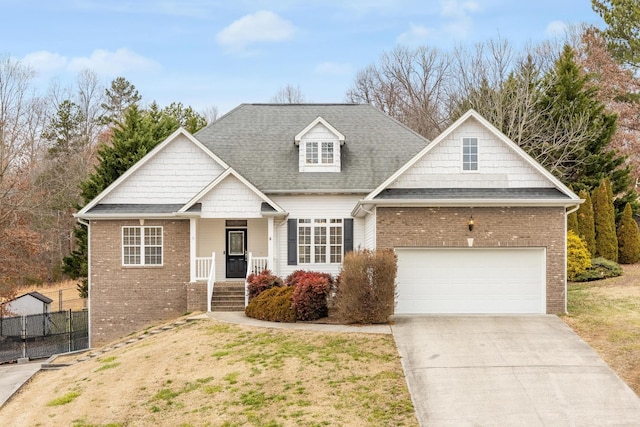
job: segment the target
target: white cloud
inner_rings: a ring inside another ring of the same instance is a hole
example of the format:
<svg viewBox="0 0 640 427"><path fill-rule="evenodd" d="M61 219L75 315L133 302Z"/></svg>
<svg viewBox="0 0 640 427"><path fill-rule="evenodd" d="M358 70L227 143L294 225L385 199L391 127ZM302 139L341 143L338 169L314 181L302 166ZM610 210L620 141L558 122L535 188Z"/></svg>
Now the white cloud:
<svg viewBox="0 0 640 427"><path fill-rule="evenodd" d="M555 20L557 21L553 21L548 24L545 30L545 34L548 36L552 37L561 35L565 34L567 29L567 25L562 21Z"/></svg>
<svg viewBox="0 0 640 427"><path fill-rule="evenodd" d="M420 44L426 41L433 33L433 31L425 26L417 25L411 23L409 30L399 35L396 40L398 43L406 45L415 45Z"/></svg>
<svg viewBox="0 0 640 427"><path fill-rule="evenodd" d="M242 50L252 44L266 42L278 42L287 40L291 38L296 30L295 26L292 23L269 11L259 11L253 14L246 15L232 23L217 34L216 39L219 44L226 47L231 50Z"/></svg>
<svg viewBox="0 0 640 427"><path fill-rule="evenodd" d="M481 6L477 1L471 0L466 1L454 0L440 0L440 7L441 5L440 15L446 19L443 26L445 32L457 39L462 39L466 37L473 25L472 15L481 10Z"/></svg>
<svg viewBox="0 0 640 427"><path fill-rule="evenodd" d="M318 74L331 75L335 76L342 75L349 75L352 71L352 66L347 63L325 62L319 64L315 67L314 72Z"/></svg>
<svg viewBox="0 0 640 427"><path fill-rule="evenodd" d="M101 74L112 76L122 75L126 72L150 71L160 68L159 64L152 60L138 54L125 48L120 48L113 52L107 50L101 49L94 50L89 57L78 57L71 59L68 66L69 70L76 72L86 68L91 69Z"/></svg>
<svg viewBox="0 0 640 427"><path fill-rule="evenodd" d="M65 68L68 62L67 58L59 54L47 51L36 51L25 56L22 61L32 67L36 72L45 74Z"/></svg>

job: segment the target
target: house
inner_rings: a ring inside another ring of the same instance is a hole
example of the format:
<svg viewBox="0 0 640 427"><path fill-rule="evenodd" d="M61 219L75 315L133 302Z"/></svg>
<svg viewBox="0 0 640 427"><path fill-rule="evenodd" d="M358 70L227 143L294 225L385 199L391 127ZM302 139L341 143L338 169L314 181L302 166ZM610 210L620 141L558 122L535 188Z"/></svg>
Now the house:
<svg viewBox="0 0 640 427"><path fill-rule="evenodd" d="M34 291L21 295L6 303L5 310L13 316L24 316L36 314L45 314L50 312L50 305L53 301L52 299L38 292Z"/></svg>
<svg viewBox="0 0 640 427"><path fill-rule="evenodd" d="M89 304L91 336L95 343L110 340L149 323L189 311L210 309L211 297L231 281L243 281L247 273L267 268L282 277L300 268L338 274L345 253L356 248L394 248L398 257L397 298L396 313L562 313L566 311L565 236L567 213L583 201L475 111L469 111L431 142L369 105L339 104L242 104L193 136L180 128L75 215L89 227Z"/></svg>

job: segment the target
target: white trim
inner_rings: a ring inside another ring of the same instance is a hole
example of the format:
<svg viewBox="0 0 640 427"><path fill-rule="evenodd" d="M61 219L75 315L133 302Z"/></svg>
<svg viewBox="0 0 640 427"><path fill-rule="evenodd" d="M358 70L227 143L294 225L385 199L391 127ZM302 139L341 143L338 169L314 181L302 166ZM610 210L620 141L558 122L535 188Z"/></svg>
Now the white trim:
<svg viewBox="0 0 640 427"><path fill-rule="evenodd" d="M480 172L480 163L479 159L480 155L480 138L476 137L467 137L465 136L460 138L461 146L460 144L461 152L461 158L460 169L461 173L466 174L472 174ZM471 169L465 170L464 167L465 162L464 161L464 140L467 139L471 140L475 139L476 155L475 169Z"/></svg>
<svg viewBox="0 0 640 427"><path fill-rule="evenodd" d="M520 147L506 136L474 110L470 109L455 122L386 180L373 191L366 196L365 201L372 201L376 196L390 185L412 166L421 159L436 146L450 135L454 131L470 118L476 119L479 123L485 127L530 165L550 181L551 181L558 190L570 197L574 205L580 198L559 180L537 162Z"/></svg>
<svg viewBox="0 0 640 427"><path fill-rule="evenodd" d="M91 201L78 212L75 216L87 218L86 213L96 205L124 181L139 169L180 135L184 136L225 169L229 167L225 162L207 148L185 129L180 127L141 159L132 166Z"/></svg>
<svg viewBox="0 0 640 427"><path fill-rule="evenodd" d="M295 145L299 145L300 142L303 136L319 123L326 127L330 131L337 137L342 146L345 142L345 136L336 129L324 119L320 116L319 116L313 121L294 137L294 141Z"/></svg>
<svg viewBox="0 0 640 427"><path fill-rule="evenodd" d="M205 187L177 212L179 214L183 214L195 204L210 191L223 181L230 175L233 176L239 180L263 201L271 206L280 214L286 214L286 211L268 197L233 169L234 168L229 167L209 184Z"/></svg>
<svg viewBox="0 0 640 427"><path fill-rule="evenodd" d="M190 282L196 282L196 268L197 246L196 236L197 234L197 219L193 218L189 218L190 226Z"/></svg>
<svg viewBox="0 0 640 427"><path fill-rule="evenodd" d="M121 238L120 242L121 250L121 267L143 267L148 268L159 267L163 267L165 258L164 241L165 241L164 234L164 226L144 226L140 225L136 226L124 225L121 228ZM124 250L125 246L124 241L124 229L140 229L140 245L127 245L127 247L140 247L140 263L131 263L129 264L125 263L125 257ZM158 264L145 264L145 248L150 247L159 247L161 248L161 262ZM161 245L145 245L145 229L160 229Z"/></svg>

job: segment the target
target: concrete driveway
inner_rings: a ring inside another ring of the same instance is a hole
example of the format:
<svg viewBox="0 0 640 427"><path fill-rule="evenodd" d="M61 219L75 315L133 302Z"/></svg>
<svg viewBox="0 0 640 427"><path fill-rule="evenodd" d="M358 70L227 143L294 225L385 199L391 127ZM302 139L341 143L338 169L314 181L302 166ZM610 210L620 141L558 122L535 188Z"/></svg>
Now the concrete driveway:
<svg viewBox="0 0 640 427"><path fill-rule="evenodd" d="M640 399L602 360L596 353L556 316L395 316L392 331L402 359L402 365L421 426L602 426L640 426Z"/></svg>

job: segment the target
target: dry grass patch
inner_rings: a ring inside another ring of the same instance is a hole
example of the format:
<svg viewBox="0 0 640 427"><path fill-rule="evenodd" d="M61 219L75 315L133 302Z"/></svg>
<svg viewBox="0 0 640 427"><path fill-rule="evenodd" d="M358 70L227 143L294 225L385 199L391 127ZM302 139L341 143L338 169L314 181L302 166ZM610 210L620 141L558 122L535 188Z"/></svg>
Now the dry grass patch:
<svg viewBox="0 0 640 427"><path fill-rule="evenodd" d="M624 276L599 281L583 283L570 283L568 287L568 314L562 318L579 336L595 349L610 367L640 396L640 265L624 266Z"/></svg>
<svg viewBox="0 0 640 427"><path fill-rule="evenodd" d="M391 335L326 333L245 327L205 320L190 323L106 353L101 357L82 362L59 371L40 373L0 411L0 416L7 425L50 425L221 426L418 426L396 349ZM74 393L74 398L60 406L46 406L46 401Z"/></svg>

